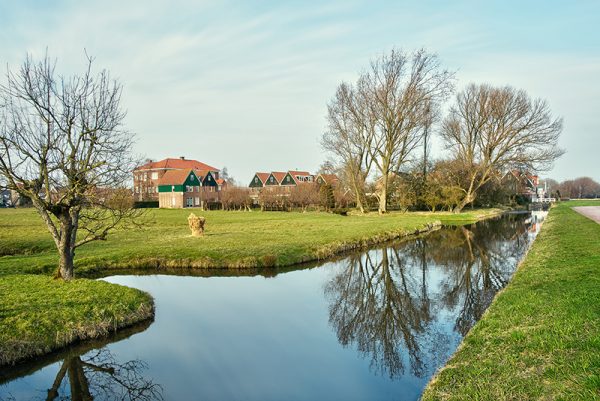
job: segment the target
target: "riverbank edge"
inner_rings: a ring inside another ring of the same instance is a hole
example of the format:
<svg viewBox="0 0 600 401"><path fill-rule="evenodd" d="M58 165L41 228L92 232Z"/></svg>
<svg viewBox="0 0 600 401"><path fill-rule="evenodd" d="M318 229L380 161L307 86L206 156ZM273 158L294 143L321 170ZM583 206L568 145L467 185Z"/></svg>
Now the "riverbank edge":
<svg viewBox="0 0 600 401"><path fill-rule="evenodd" d="M155 258L137 258L133 260L127 260L117 263L108 263L101 266L86 266L77 270L80 275L93 277L117 274L121 270L156 270L179 269L235 269L277 268L291 267L312 262L322 261L345 253L364 250L377 245L393 241L406 239L440 229L443 225L462 224L472 224L484 220L497 217L510 211L498 208L482 209L475 217L462 220L449 215L449 219L445 222L441 219L436 219L424 224L416 225L413 229L383 232L368 237L350 241L331 243L320 246L315 250L307 254L299 255L289 263L279 263L278 255L270 254L235 260L228 263L216 262L209 258L191 259Z"/></svg>
<svg viewBox="0 0 600 401"><path fill-rule="evenodd" d="M580 333L586 329L575 326L573 321L585 322L584 312L572 321L556 321L558 306L545 303L546 299L556 296L547 287L551 285L556 288L556 269L564 268L570 273L580 268L579 264L565 266L561 263L565 255L571 258L578 253L566 247L567 242L556 244L551 241L568 233L576 232L571 228L585 225L597 235L593 222L583 216L573 224L569 224L569 213L578 214L570 208L577 205L572 203L552 206L540 233L518 265L512 278L506 287L496 294L491 304L467 335L445 365L436 372L425 388L420 401L472 400L561 399L600 399L600 377L591 373L600 358L583 362L586 353L565 347L565 343L586 343L581 348L598 346L593 334ZM586 302L593 302L598 298L588 291L587 298L579 301L580 307L560 305L561 309L567 309L570 313L561 312L563 316L575 315ZM592 277L585 273L599 269L585 266L588 271L580 273L572 280L581 285ZM533 306L531 300L543 290L544 300L536 302L543 304ZM569 292L565 287L565 292L560 294L571 302L569 295L580 296L577 289ZM561 350L553 348L552 342L562 344ZM566 330L561 333L561 324L568 327L570 339ZM547 322L546 318L553 319L551 328ZM529 298L522 298L524 293L529 293ZM569 369L560 365L570 363ZM598 326L597 321L587 323ZM556 374L560 369L563 376ZM542 337L532 340L536 335Z"/></svg>
<svg viewBox="0 0 600 401"><path fill-rule="evenodd" d="M83 276L109 272L117 272L121 270L154 270L183 268L200 269L243 269L289 267L306 263L326 260L340 254L348 252L363 250L376 245L392 241L408 238L433 231L442 227L441 220L435 220L428 223L417 225L414 229L386 232L353 241L347 241L322 245L315 250L308 254L299 255L288 263L279 263L277 255L271 254L234 260L228 263L216 262L209 258L192 259L156 258L138 258L134 260L127 260L117 263L111 263L100 266L85 266L77 272Z"/></svg>
<svg viewBox="0 0 600 401"><path fill-rule="evenodd" d="M155 314L154 298L149 294L137 289L111 283L83 278L75 279L70 282L62 282L43 275L17 274L0 277L0 286L4 291L0 303L2 327L0 331L0 369L10 368L30 362L34 359L52 354L86 341L106 338L126 328L153 321ZM61 294L60 286L83 287L82 291L90 295L81 300L66 297L57 299ZM30 308L45 308L46 312L39 310L28 315L26 319L10 315L11 311L18 315L18 309L29 307L28 301L34 305ZM73 317L83 308L88 314L100 314L101 318L78 319ZM39 318L46 313L60 313L60 318L49 322ZM25 287L32 284L38 286L37 292L21 295ZM131 297L131 305L125 306L123 297ZM15 330L7 336L4 330ZM14 303L6 307L9 302ZM103 306L100 301L105 301Z"/></svg>

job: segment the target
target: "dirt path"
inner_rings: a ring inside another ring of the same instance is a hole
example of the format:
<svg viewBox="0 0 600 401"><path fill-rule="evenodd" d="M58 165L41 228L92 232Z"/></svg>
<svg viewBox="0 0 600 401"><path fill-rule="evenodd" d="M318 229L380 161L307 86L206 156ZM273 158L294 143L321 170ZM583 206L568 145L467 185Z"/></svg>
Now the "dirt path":
<svg viewBox="0 0 600 401"><path fill-rule="evenodd" d="M600 224L600 206L581 206L579 207L573 207L572 209L581 214L591 219Z"/></svg>

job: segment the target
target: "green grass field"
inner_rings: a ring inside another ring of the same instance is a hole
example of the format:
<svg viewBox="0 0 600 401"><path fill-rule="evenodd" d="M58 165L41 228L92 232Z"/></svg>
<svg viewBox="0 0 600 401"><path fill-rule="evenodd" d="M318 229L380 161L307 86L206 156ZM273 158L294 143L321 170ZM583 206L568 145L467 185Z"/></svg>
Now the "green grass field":
<svg viewBox="0 0 600 401"><path fill-rule="evenodd" d="M424 393L422 400L600 400L600 225L571 210L572 206L593 205L600 206L600 202L571 201L563 203L552 209L540 234L509 285L499 294L483 317L470 332L449 362L434 378Z"/></svg>
<svg viewBox="0 0 600 401"><path fill-rule="evenodd" d="M141 291L101 281L78 279L66 282L41 275L20 275L0 276L0 365L11 364L21 360L42 355L80 340L101 337L120 328L151 318L155 312L151 296Z"/></svg>
<svg viewBox="0 0 600 401"><path fill-rule="evenodd" d="M309 213L196 211L207 218L205 237L191 237L186 221L191 210L174 210L152 209L145 216L146 223L139 229L128 228L114 232L107 241L90 243L77 251L75 259L76 274L83 274L113 268L190 267L256 267L285 266L328 257L342 251L402 237L435 222L452 223L463 221L473 221L500 211L496 209L478 210L457 215L446 213L392 213L382 216L375 214L342 216L333 214L313 212ZM42 222L33 209L0 209L0 274L23 273L51 273L57 265L57 254L50 236Z"/></svg>

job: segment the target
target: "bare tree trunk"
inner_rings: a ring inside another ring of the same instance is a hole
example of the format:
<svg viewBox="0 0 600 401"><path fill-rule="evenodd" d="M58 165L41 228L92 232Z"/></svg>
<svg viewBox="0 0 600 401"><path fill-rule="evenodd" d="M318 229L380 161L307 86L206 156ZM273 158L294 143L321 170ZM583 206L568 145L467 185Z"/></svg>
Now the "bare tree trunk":
<svg viewBox="0 0 600 401"><path fill-rule="evenodd" d="M76 233L76 231L72 223L69 215L65 216L61 216L60 220L61 232L61 237L58 245L59 259L59 265L56 277L61 278L66 281L71 280L74 274L74 240Z"/></svg>
<svg viewBox="0 0 600 401"><path fill-rule="evenodd" d="M468 204L474 202L474 201L476 197L474 193L469 192L461 202L454 208L453 213L457 214L461 212Z"/></svg>
<svg viewBox="0 0 600 401"><path fill-rule="evenodd" d="M362 199L362 194L356 183L354 183L354 189L356 201L356 206L364 215L365 211L364 205Z"/></svg>
<svg viewBox="0 0 600 401"><path fill-rule="evenodd" d="M384 175L381 182L382 184L380 191L379 204L379 214L383 214L387 213L387 205L388 183L388 176Z"/></svg>

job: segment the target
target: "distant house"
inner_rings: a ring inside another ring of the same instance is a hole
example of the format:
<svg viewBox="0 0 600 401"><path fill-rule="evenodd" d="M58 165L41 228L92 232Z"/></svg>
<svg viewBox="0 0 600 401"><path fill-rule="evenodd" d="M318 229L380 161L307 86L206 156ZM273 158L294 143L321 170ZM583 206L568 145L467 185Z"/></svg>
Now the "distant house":
<svg viewBox="0 0 600 401"><path fill-rule="evenodd" d="M134 194L134 200L139 201L154 201L159 200L158 186L160 181L167 172L174 171L185 171L186 175L189 170L209 172L214 180L219 180L219 174L220 170L216 168L196 160L188 159L184 157L178 158L169 158L158 161L150 161L141 166L137 167L133 172Z"/></svg>
<svg viewBox="0 0 600 401"><path fill-rule="evenodd" d="M159 206L161 208L205 207L209 203L219 202L219 189L225 184L223 180L215 179L212 171L205 170L203 171L190 169L188 170L172 170L165 172L158 182L157 186Z"/></svg>
<svg viewBox="0 0 600 401"><path fill-rule="evenodd" d="M261 172L255 173L249 185L249 187L255 190L266 187L290 187L295 186L301 183L314 182L315 176L305 171L288 170L287 172L275 171L269 173Z"/></svg>
<svg viewBox="0 0 600 401"><path fill-rule="evenodd" d="M256 191L257 190L264 187L266 185L267 181L271 175L271 173L260 172L256 172L249 185L251 189Z"/></svg>
<svg viewBox="0 0 600 401"><path fill-rule="evenodd" d="M530 201L536 201L537 199L546 197L545 191L544 187L539 185L539 178L538 176L525 171L515 169L506 173L502 179L502 182L507 191L512 195L516 195L521 196Z"/></svg>
<svg viewBox="0 0 600 401"><path fill-rule="evenodd" d="M21 196L16 190L8 189L0 189L0 208L11 207L28 207L32 206L31 198Z"/></svg>
<svg viewBox="0 0 600 401"><path fill-rule="evenodd" d="M251 191L250 195L256 205L258 203L259 193L264 190L270 191L273 193L277 193L277 196L289 196L289 192L298 185L315 182L315 176L305 171L289 170L285 172L279 171L273 171L269 173L263 172L256 172L249 185Z"/></svg>
<svg viewBox="0 0 600 401"><path fill-rule="evenodd" d="M314 176L308 172L304 171L288 171L282 180L281 185L297 185L301 183L310 183L314 182Z"/></svg>
<svg viewBox="0 0 600 401"><path fill-rule="evenodd" d="M285 172L271 172L265 184L265 186L279 186L283 180L283 179L287 173Z"/></svg>
<svg viewBox="0 0 600 401"><path fill-rule="evenodd" d="M316 180L317 184L322 185L330 185L331 187L335 187L337 186L339 182L339 178L334 174L319 174L316 178Z"/></svg>

